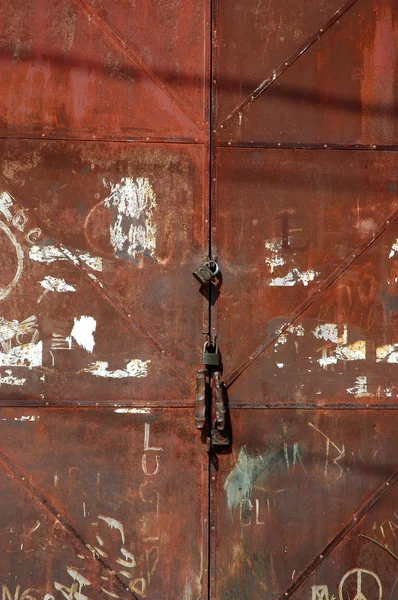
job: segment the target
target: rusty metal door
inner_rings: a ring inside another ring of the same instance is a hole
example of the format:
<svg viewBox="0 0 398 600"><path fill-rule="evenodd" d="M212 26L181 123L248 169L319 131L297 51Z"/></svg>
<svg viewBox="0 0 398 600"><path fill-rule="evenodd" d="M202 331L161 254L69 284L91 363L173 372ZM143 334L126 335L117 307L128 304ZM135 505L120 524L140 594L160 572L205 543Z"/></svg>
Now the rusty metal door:
<svg viewBox="0 0 398 600"><path fill-rule="evenodd" d="M212 464L212 590L217 600L293 599L298 600L392 600L398 593L397 495L398 299L397 152L398 6L390 0L299 0L219 2L214 17L215 37L213 84L215 136L213 171L213 252L218 254L223 280L216 306L218 337L222 353L232 428L232 444Z"/></svg>
<svg viewBox="0 0 398 600"><path fill-rule="evenodd" d="M134 0L1 0L0 5L0 230L3 268L0 274L0 483L2 492L0 582L2 600L118 599L213 600L300 598L308 600L394 600L397 585L396 418L398 343L397 115L398 13L393 0L237 0L233 2ZM217 341L223 365L205 368L206 387L198 389L195 426L195 378L206 340L213 355ZM205 260L217 260L222 274L201 288L191 274ZM221 370L224 384L214 375Z"/></svg>
<svg viewBox="0 0 398 600"><path fill-rule="evenodd" d="M208 455L195 428L193 414L195 370L203 338L203 314L207 315L207 301L199 294L191 273L207 250L208 182L208 86L209 8L205 0L151 1L54 0L0 1L0 179L0 232L2 248L0 338L0 468L1 504L0 595L3 600L145 598L182 599L207 597Z"/></svg>

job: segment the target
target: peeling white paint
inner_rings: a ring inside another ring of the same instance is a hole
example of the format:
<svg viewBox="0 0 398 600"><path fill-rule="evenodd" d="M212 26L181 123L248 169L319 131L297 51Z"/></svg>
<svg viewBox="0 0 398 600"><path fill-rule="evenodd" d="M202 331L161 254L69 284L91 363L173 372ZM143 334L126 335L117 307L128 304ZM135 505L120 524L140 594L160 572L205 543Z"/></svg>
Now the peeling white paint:
<svg viewBox="0 0 398 600"><path fill-rule="evenodd" d="M156 197L149 179L138 176L135 181L133 177L124 177L117 183L103 179L104 187L109 188L111 193L104 199L104 206L114 212L110 228L110 241L116 256L121 257L129 255L136 259L146 255L155 258L157 228L153 221L153 213L156 206Z"/></svg>
<svg viewBox="0 0 398 600"><path fill-rule="evenodd" d="M394 344L392 345L387 345L381 346L376 348L376 362L398 363L398 344Z"/></svg>
<svg viewBox="0 0 398 600"><path fill-rule="evenodd" d="M313 332L314 336L319 339L323 339L326 341L330 341L337 344L347 344L348 329L346 324L342 325L343 326L333 323L326 323L318 326Z"/></svg>
<svg viewBox="0 0 398 600"><path fill-rule="evenodd" d="M275 267L283 266L285 264L285 260L279 253L282 249L283 242L283 238L273 238L265 241L264 245L266 250L271 254L265 258L265 262L270 268L270 272L274 274Z"/></svg>
<svg viewBox="0 0 398 600"><path fill-rule="evenodd" d="M369 396L367 386L367 377L365 376L360 376L356 378L356 382L354 387L346 389L349 394L353 394L357 398L368 396Z"/></svg>
<svg viewBox="0 0 398 600"><path fill-rule="evenodd" d="M115 413L128 414L128 413L135 414L150 414L152 409L148 408L119 408L114 410Z"/></svg>
<svg viewBox="0 0 398 600"><path fill-rule="evenodd" d="M297 335L298 336L304 336L305 332L305 330L302 324L299 324L295 326L292 325L287 328L287 330L289 333L293 333Z"/></svg>
<svg viewBox="0 0 398 600"><path fill-rule="evenodd" d="M15 417L14 420L19 421L24 421L33 422L40 419L40 417L36 415L30 415L26 416L24 415L20 417Z"/></svg>
<svg viewBox="0 0 398 600"><path fill-rule="evenodd" d="M30 248L29 257L33 261L45 263L52 263L56 261L64 261L70 259L76 264L78 264L78 260L75 255L63 246L60 247L48 245L49 246L41 246L35 245ZM76 249L75 251L80 260L84 262L88 267L96 271L102 271L102 259L91 255L87 252L84 252Z"/></svg>
<svg viewBox="0 0 398 600"><path fill-rule="evenodd" d="M284 363L277 363L277 367L281 369L285 366Z"/></svg>
<svg viewBox="0 0 398 600"><path fill-rule="evenodd" d="M111 378L118 378L135 377L139 378L146 377L148 373L148 370L151 360L143 361L139 359L134 359L127 362L125 369L119 369L112 371L108 369L109 363L105 361L97 361L86 368L83 371L98 377Z"/></svg>
<svg viewBox="0 0 398 600"><path fill-rule="evenodd" d="M297 283L301 283L306 286L316 278L320 273L313 270L311 270L300 272L296 267L285 276L283 277L278 277L270 280L269 285L277 287L289 287L293 286Z"/></svg>
<svg viewBox="0 0 398 600"><path fill-rule="evenodd" d="M5 217L7 221L11 221L12 219L12 214L10 210L9 210L13 204L13 202L11 196L5 191L0 194L0 213L2 213Z"/></svg>
<svg viewBox="0 0 398 600"><path fill-rule="evenodd" d="M319 360L318 358L318 362L324 369L333 364L337 364L337 357L332 355L332 356L327 355L327 351L326 349L322 351L322 356Z"/></svg>
<svg viewBox="0 0 398 600"><path fill-rule="evenodd" d="M74 338L78 345L88 352L92 353L95 345L94 335L93 335L96 329L96 322L94 318L90 316L86 316L82 316L74 319L74 325L70 335Z"/></svg>
<svg viewBox="0 0 398 600"><path fill-rule="evenodd" d="M7 370L5 371L6 375L4 376L0 376L0 385L3 384L17 386L22 386L26 382L26 378L20 378L13 376L12 371L13 370Z"/></svg>
<svg viewBox="0 0 398 600"><path fill-rule="evenodd" d="M360 340L346 346L338 346L335 350L337 358L341 360L355 361L356 360L366 360L366 341Z"/></svg>
<svg viewBox="0 0 398 600"><path fill-rule="evenodd" d="M283 344L287 343L287 338L286 334L280 334L277 338L274 345L275 347L279 345L279 344Z"/></svg>
<svg viewBox="0 0 398 600"><path fill-rule="evenodd" d="M64 293L67 292L76 292L76 288L72 285L66 283L64 279L60 278L56 278L51 276L46 276L43 280L39 282L42 287L47 291Z"/></svg>
<svg viewBox="0 0 398 600"><path fill-rule="evenodd" d="M43 344L41 340L37 343L31 343L11 348L6 352L0 352L0 366L12 367L19 366L24 366L30 368L37 367L42 365L42 360Z"/></svg>
<svg viewBox="0 0 398 600"><path fill-rule="evenodd" d="M9 349L11 340L15 338L19 341L19 337L29 334L34 338L38 325L36 316L32 315L20 323L16 320L9 321L3 317L0 317L0 344L5 351Z"/></svg>
<svg viewBox="0 0 398 600"><path fill-rule="evenodd" d="M390 251L389 256L389 258L393 258L396 252L398 253L398 237L397 239L393 244Z"/></svg>

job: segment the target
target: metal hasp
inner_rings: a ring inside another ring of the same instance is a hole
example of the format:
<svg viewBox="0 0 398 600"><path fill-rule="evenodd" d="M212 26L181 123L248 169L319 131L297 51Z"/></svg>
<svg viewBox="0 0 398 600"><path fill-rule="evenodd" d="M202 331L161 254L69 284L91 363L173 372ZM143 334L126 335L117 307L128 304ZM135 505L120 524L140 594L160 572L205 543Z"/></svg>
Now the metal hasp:
<svg viewBox="0 0 398 600"><path fill-rule="evenodd" d="M212 280L216 278L220 271L219 267L216 261L209 260L199 266L193 273L194 277L199 281L200 281L202 285L208 285Z"/></svg>
<svg viewBox="0 0 398 600"><path fill-rule="evenodd" d="M203 429L205 425L206 417L206 373L205 369L201 369L197 371L196 380L196 386L195 409L195 425L197 429Z"/></svg>
<svg viewBox="0 0 398 600"><path fill-rule="evenodd" d="M220 372L216 371L213 376L215 396L215 418L214 425L211 436L211 441L213 446L220 446L218 445L226 446L230 444L230 437L227 426L226 417L227 413L226 406L226 397L224 385Z"/></svg>

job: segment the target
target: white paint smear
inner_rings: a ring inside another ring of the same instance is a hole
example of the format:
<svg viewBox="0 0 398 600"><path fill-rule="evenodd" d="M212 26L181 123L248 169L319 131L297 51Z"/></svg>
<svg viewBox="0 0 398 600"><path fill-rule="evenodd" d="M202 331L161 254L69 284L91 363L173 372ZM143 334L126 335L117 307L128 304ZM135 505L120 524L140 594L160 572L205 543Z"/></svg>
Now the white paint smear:
<svg viewBox="0 0 398 600"><path fill-rule="evenodd" d="M146 377L148 373L148 368L152 360L143 361L138 359L134 359L127 362L125 369L108 370L109 363L105 361L98 361L83 370L84 371L98 377L111 378L118 378L135 377L139 378Z"/></svg>
<svg viewBox="0 0 398 600"><path fill-rule="evenodd" d="M277 287L289 287L293 286L297 283L302 283L305 287L321 273L311 270L301 272L295 268L283 277L278 277L270 280L269 285Z"/></svg>
<svg viewBox="0 0 398 600"><path fill-rule="evenodd" d="M12 367L19 366L24 366L30 368L37 367L42 365L42 360L43 344L41 340L37 343L31 343L11 348L6 352L0 352L0 366Z"/></svg>
<svg viewBox="0 0 398 600"><path fill-rule="evenodd" d="M398 343L393 345L387 345L381 346L376 348L376 362L398 363Z"/></svg>
<svg viewBox="0 0 398 600"><path fill-rule="evenodd" d="M389 256L389 258L393 258L396 252L398 253L398 237L397 239L393 244L390 251Z"/></svg>
<svg viewBox="0 0 398 600"><path fill-rule="evenodd" d="M72 285L66 283L64 279L52 277L53 276L46 276L43 280L39 282L40 284L45 290L53 292L61 292L59 293L68 292L76 292L76 288Z"/></svg>
<svg viewBox="0 0 398 600"><path fill-rule="evenodd" d="M26 382L26 378L20 378L13 376L12 371L10 370L6 370L4 376L0 376L0 385L3 384L15 386L22 386Z"/></svg>
<svg viewBox="0 0 398 600"><path fill-rule="evenodd" d="M96 322L94 318L90 316L82 316L79 318L74 318L74 325L71 332L71 337L73 337L79 346L88 352L92 353L95 345L94 335L93 335L96 329Z"/></svg>
<svg viewBox="0 0 398 600"><path fill-rule="evenodd" d="M156 206L156 197L149 179L140 177L136 178L130 177L123 177L118 183L103 181L104 187L109 188L111 193L104 199L104 206L114 212L110 226L110 241L116 256L125 258L129 255L136 259L145 256L155 257L157 228L153 221L153 213Z"/></svg>
<svg viewBox="0 0 398 600"><path fill-rule="evenodd" d="M33 261L45 263L52 263L56 261L64 261L70 258L76 265L78 261L74 255L69 250L64 247L59 248L56 246L41 246L35 245L30 248L29 257ZM76 250L76 253L80 260L84 262L88 267L96 271L102 271L102 259L91 255L87 252Z"/></svg>
<svg viewBox="0 0 398 600"><path fill-rule="evenodd" d="M128 414L128 413L135 414L150 414L151 410L150 408L119 408L114 410L115 413Z"/></svg>

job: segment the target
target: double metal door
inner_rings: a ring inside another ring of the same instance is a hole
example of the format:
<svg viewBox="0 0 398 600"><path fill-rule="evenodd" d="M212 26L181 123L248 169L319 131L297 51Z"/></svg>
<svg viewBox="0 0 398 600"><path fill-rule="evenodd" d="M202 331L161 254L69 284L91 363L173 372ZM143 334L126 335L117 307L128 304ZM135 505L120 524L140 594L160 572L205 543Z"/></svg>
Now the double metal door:
<svg viewBox="0 0 398 600"><path fill-rule="evenodd" d="M397 91L398 13L393 0L238 0L232 3L200 0L31 0L0 1L0 235L3 266L0 275L0 486L1 490L0 591L2 600L119 599L200 600L338 600L395 600L398 556L397 465L398 260ZM204 369L205 385L198 395L194 386L204 350L213 352L217 343L221 365ZM217 261L221 272L206 286L191 275L205 261ZM216 395L214 372L223 377Z"/></svg>

